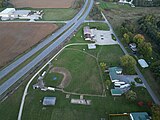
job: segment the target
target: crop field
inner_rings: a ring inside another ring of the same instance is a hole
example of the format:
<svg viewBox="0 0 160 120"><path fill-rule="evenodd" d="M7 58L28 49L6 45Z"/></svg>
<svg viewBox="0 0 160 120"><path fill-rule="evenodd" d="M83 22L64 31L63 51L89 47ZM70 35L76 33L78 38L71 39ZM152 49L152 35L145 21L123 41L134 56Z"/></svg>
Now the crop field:
<svg viewBox="0 0 160 120"><path fill-rule="evenodd" d="M4 58L2 59L0 59L0 66L2 67L4 66L15 58L19 55L21 54L27 50L35 45L48 35L55 31L58 27L57 25L53 24L47 24L29 23L0 23L0 44L0 58Z"/></svg>
<svg viewBox="0 0 160 120"><path fill-rule="evenodd" d="M16 8L30 7L33 8L67 8L71 7L75 0L10 0L10 1L15 7Z"/></svg>

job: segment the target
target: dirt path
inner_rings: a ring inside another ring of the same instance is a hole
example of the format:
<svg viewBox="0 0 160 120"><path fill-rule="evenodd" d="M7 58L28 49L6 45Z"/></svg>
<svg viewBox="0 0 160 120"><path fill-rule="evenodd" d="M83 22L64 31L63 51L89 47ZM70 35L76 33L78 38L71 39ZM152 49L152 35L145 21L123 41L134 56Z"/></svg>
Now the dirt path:
<svg viewBox="0 0 160 120"><path fill-rule="evenodd" d="M61 74L64 76L62 82L61 80L61 84L58 86L56 87L61 88L62 88L62 89L68 86L70 82L72 77L71 76L70 72L66 69L62 67L55 67L51 69L50 72L50 73L53 72Z"/></svg>

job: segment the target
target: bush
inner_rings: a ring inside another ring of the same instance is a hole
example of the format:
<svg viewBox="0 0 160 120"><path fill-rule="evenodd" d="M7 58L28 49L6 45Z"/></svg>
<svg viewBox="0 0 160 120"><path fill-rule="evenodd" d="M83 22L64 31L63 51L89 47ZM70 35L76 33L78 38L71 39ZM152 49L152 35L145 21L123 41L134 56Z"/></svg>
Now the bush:
<svg viewBox="0 0 160 120"><path fill-rule="evenodd" d="M142 84L143 83L141 79L140 78L136 78L134 79L137 83Z"/></svg>

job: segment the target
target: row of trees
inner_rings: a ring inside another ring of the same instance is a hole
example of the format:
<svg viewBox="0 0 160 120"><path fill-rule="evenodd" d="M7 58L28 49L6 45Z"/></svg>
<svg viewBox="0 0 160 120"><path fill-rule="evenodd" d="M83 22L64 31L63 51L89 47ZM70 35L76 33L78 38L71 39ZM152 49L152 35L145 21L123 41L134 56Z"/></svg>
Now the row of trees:
<svg viewBox="0 0 160 120"><path fill-rule="evenodd" d="M90 13L89 14L90 17L94 20L102 20L103 18L101 14L101 12L97 5L94 5Z"/></svg>
<svg viewBox="0 0 160 120"><path fill-rule="evenodd" d="M151 43L147 42L145 42L145 40L144 36L140 34L136 34L136 29L133 25L133 24L127 21L121 25L121 33L123 37L123 39L121 40L126 41L124 42L128 44L132 42L133 42L137 44L138 52L146 58L148 58L152 56L152 47Z"/></svg>
<svg viewBox="0 0 160 120"><path fill-rule="evenodd" d="M149 38L150 36L151 40L150 40L154 45L156 53L158 53L158 57L157 57L158 59L156 60L155 58L155 62L152 63L150 67L151 70L153 74L155 79L158 81L160 78L160 60L159 62L160 54L160 47L159 49L160 43L160 20L159 18L154 16L155 15L149 15L145 16L139 19L138 22L140 26L140 30L148 35Z"/></svg>

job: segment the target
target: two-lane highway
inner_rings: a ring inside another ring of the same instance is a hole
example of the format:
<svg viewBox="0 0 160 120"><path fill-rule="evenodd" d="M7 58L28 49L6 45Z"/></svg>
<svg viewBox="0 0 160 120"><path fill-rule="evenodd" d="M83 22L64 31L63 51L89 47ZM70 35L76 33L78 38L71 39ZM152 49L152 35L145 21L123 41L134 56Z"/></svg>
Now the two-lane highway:
<svg viewBox="0 0 160 120"><path fill-rule="evenodd" d="M48 55L56 48L62 43L77 29L84 21L88 15L90 11L92 8L94 1L95 0L86 0L86 3L84 3L88 5L83 9L85 9L84 14L83 12L81 16L78 20L77 18L75 24L71 25L73 26L71 27L63 34L53 43L40 54L33 60L25 66L10 78L4 83L0 86L0 95L1 95L16 82L23 76L28 72L44 58Z"/></svg>

